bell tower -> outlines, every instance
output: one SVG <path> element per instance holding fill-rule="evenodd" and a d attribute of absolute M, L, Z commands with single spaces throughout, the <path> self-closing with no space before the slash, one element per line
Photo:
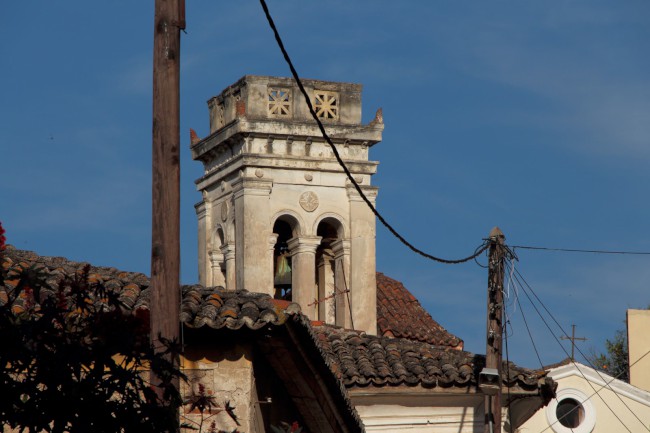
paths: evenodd
<path fill-rule="evenodd" d="M 203 139 L 193 138 L 191 148 L 193 158 L 204 163 L 204 175 L 195 182 L 203 200 L 196 205 L 199 233 L 199 279 L 204 286 L 222 286 L 229 290 L 243 289 L 297 302 L 309 318 L 376 334 L 375 218 L 341 168 L 310 114 L 303 96 L 293 79 L 250 75 L 244 77 L 208 101 L 210 116 L 210 135 Z M 368 125 L 361 125 L 361 85 L 313 80 L 302 80 L 319 117 L 341 156 L 367 197 L 374 203 L 378 189 L 371 185 L 371 177 L 376 171 L 378 162 L 368 160 L 370 147 L 379 142 L 384 126 L 380 110 Z"/>

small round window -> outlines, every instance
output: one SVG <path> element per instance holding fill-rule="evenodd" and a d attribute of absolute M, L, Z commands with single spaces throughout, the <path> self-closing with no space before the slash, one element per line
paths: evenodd
<path fill-rule="evenodd" d="M 558 391 L 556 397 L 548 405 L 546 409 L 546 415 L 550 428 L 556 433 L 590 433 L 594 430 L 596 421 L 596 411 L 591 401 L 582 391 L 572 388 L 566 388 Z"/>
<path fill-rule="evenodd" d="M 577 428 L 584 420 L 585 411 L 582 405 L 576 400 L 572 398 L 565 398 L 558 403 L 556 410 L 556 416 L 559 422 L 564 426 L 570 428 Z"/>

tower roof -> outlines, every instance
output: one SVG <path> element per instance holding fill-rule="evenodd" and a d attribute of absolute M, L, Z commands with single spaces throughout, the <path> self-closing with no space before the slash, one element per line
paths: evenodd
<path fill-rule="evenodd" d="M 420 303 L 402 283 L 378 272 L 377 277 L 377 317 L 378 333 L 384 336 L 404 338 L 434 345 L 459 349 L 463 349 L 463 340 L 450 333 L 432 318 L 430 314 L 424 309 Z"/>

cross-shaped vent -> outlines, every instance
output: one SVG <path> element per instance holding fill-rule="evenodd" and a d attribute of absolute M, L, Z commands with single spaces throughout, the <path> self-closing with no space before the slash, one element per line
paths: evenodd
<path fill-rule="evenodd" d="M 272 116 L 278 116 L 283 117 L 290 116 L 291 112 L 291 94 L 289 89 L 273 88 L 268 88 L 268 114 Z"/>
<path fill-rule="evenodd" d="M 339 96 L 337 92 L 314 90 L 314 108 L 318 117 L 324 119 L 330 119 L 337 120 L 339 117 Z"/>

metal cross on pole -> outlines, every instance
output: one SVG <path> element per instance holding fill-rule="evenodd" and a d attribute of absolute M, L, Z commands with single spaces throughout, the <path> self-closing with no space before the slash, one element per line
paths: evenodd
<path fill-rule="evenodd" d="M 577 340 L 581 341 L 585 341 L 588 339 L 585 337 L 575 337 L 575 330 L 576 326 L 574 323 L 572 326 L 572 335 L 571 337 L 565 336 L 561 336 L 560 339 L 565 340 L 571 340 L 571 361 L 575 360 L 574 356 L 575 342 Z"/>

